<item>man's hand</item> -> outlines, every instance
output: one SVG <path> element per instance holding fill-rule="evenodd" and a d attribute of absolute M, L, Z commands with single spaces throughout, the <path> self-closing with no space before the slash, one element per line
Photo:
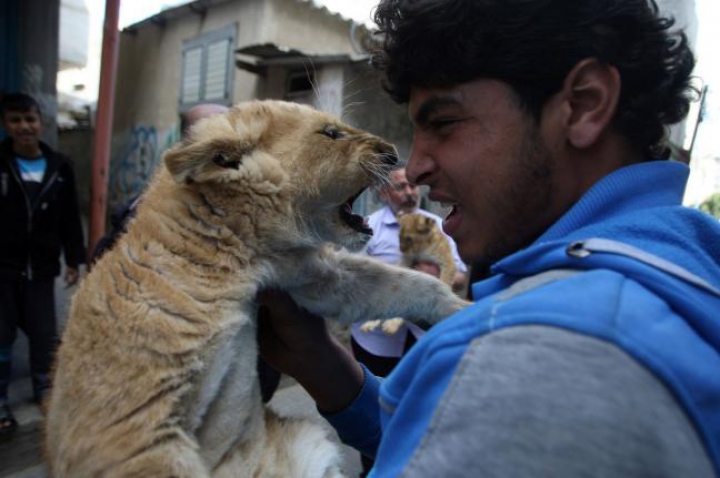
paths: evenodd
<path fill-rule="evenodd" d="M 258 296 L 260 307 L 258 314 L 258 334 L 260 353 L 265 361 L 278 370 L 293 377 L 304 387 L 317 403 L 318 408 L 326 412 L 333 412 L 341 410 L 349 405 L 359 393 L 364 381 L 363 371 L 348 351 L 331 336 L 323 318 L 314 315 L 296 305 L 287 293 L 275 290 L 262 291 Z"/>
<path fill-rule="evenodd" d="M 297 306 L 287 293 L 276 290 L 262 291 L 258 296 L 259 308 L 259 344 L 261 354 L 266 361 L 276 369 L 291 376 L 302 375 L 302 362 L 311 359 L 316 352 L 329 344 L 332 339 L 326 326 L 323 318 L 316 316 Z"/>
<path fill-rule="evenodd" d="M 437 263 L 426 260 L 416 260 L 412 265 L 412 268 L 419 271 L 426 273 L 435 277 L 439 278 L 441 274 L 440 267 Z"/>
<path fill-rule="evenodd" d="M 78 282 L 80 274 L 77 268 L 67 267 L 64 278 L 65 283 L 66 287 L 70 287 L 74 285 Z"/>
<path fill-rule="evenodd" d="M 453 280 L 452 289 L 457 293 L 459 293 L 465 289 L 467 285 L 467 277 L 465 273 L 457 271 Z"/>

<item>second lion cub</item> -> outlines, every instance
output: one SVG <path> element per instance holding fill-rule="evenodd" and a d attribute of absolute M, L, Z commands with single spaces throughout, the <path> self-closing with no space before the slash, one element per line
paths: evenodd
<path fill-rule="evenodd" d="M 457 270 L 449 240 L 442 232 L 440 227 L 433 218 L 418 213 L 398 214 L 399 232 L 399 246 L 402 254 L 400 265 L 413 269 L 418 262 L 425 262 L 437 266 L 440 280 L 448 285 L 452 286 Z M 399 317 L 385 320 L 374 320 L 365 322 L 359 329 L 364 332 L 368 332 L 380 327 L 385 334 L 392 335 L 396 334 L 405 320 Z"/>

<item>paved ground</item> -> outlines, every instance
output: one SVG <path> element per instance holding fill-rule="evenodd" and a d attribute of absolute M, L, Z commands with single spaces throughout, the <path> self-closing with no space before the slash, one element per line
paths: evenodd
<path fill-rule="evenodd" d="M 9 437 L 0 437 L 0 478 L 45 478 L 47 475 L 42 464 L 41 445 L 42 440 L 41 431 L 42 415 L 38 406 L 32 402 L 32 389 L 29 375 L 27 339 L 20 331 L 13 350 L 13 380 L 11 384 L 9 396 L 11 406 L 19 424 L 17 432 Z M 60 327 L 64 324 L 69 304 L 69 298 L 76 288 L 66 289 L 61 280 L 57 280 L 55 290 L 57 311 Z"/>
<path fill-rule="evenodd" d="M 0 442 L 0 478 L 47 478 L 47 474 L 41 458 L 41 415 L 36 406 L 27 403 L 16 408 L 16 414 L 20 424 L 18 432 L 9 440 Z M 314 403 L 301 387 L 295 384 L 291 384 L 279 389 L 269 405 L 282 416 L 297 416 L 315 420 L 319 423 L 325 423 L 315 410 Z M 343 445 L 344 466 L 347 476 L 352 477 L 358 476 L 360 472 L 360 462 L 358 452 Z M 29 381 L 25 380 L 28 394 L 31 394 Z"/>
<path fill-rule="evenodd" d="M 41 448 L 42 439 L 41 432 L 42 415 L 39 408 L 33 402 L 27 360 L 27 342 L 21 332 L 14 348 L 14 377 L 10 392 L 10 402 L 20 426 L 12 437 L 0 437 L 0 478 L 47 478 L 47 474 L 42 463 Z M 270 404 L 282 416 L 303 416 L 325 424 L 323 419 L 318 415 L 313 402 L 303 389 L 288 379 L 284 379 Z M 75 289 L 65 290 L 58 280 L 56 287 L 57 310 L 61 325 L 64 323 L 69 303 L 69 297 Z M 354 450 L 343 446 L 345 471 L 349 477 L 357 477 L 360 471 L 360 462 L 358 453 Z"/>

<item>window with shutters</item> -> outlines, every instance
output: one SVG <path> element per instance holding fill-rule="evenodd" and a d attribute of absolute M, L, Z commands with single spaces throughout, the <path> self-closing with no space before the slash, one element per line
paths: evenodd
<path fill-rule="evenodd" d="M 234 68 L 232 62 L 236 39 L 237 28 L 235 24 L 219 29 L 183 42 L 182 51 L 182 63 L 180 93 L 179 103 L 181 112 L 199 103 L 232 104 L 231 92 Z"/>

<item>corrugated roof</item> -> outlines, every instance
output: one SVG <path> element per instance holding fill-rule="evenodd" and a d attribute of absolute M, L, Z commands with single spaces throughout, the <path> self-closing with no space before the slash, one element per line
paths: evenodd
<path fill-rule="evenodd" d="M 189 13 L 199 14 L 213 6 L 231 1 L 239 1 L 237 0 L 194 0 L 183 4 L 163 10 L 156 14 L 128 26 L 123 29 L 123 31 L 131 31 L 136 29 L 149 23 L 154 24 L 161 24 L 170 19 L 185 15 Z M 294 0 L 298 3 L 304 4 L 329 16 L 334 17 L 341 21 L 358 25 L 363 25 L 339 13 L 330 11 L 326 6 L 317 4 L 314 0 Z"/>
<path fill-rule="evenodd" d="M 307 54 L 299 50 L 282 46 L 279 46 L 273 43 L 264 43 L 262 44 L 254 44 L 236 49 L 235 53 L 257 57 L 263 59 L 272 59 L 287 58 L 301 56 L 307 56 Z"/>
<path fill-rule="evenodd" d="M 311 64 L 316 65 L 332 63 L 345 63 L 359 60 L 364 58 L 353 58 L 347 54 L 312 54 L 295 49 L 281 46 L 271 43 L 265 43 L 261 44 L 254 44 L 239 48 L 235 50 L 235 54 L 250 56 L 257 58 L 253 63 L 240 59 L 236 59 L 236 65 L 237 67 L 256 74 L 264 75 L 268 66 L 289 66 Z"/>

